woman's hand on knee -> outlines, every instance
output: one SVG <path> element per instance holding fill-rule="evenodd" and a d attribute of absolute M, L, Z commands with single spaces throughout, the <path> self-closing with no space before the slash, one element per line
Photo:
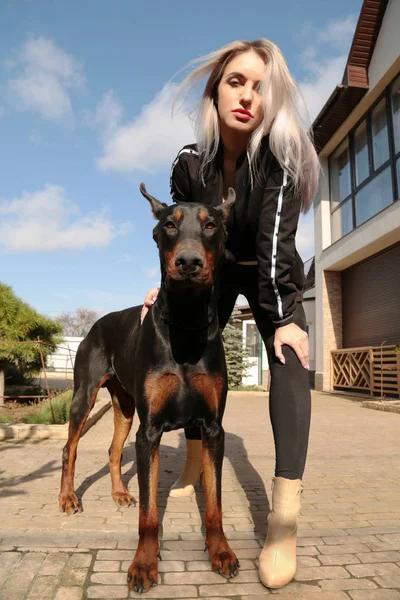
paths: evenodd
<path fill-rule="evenodd" d="M 145 297 L 144 304 L 141 313 L 141 323 L 143 323 L 143 321 L 149 309 L 154 303 L 157 297 L 159 292 L 159 288 L 151 288 L 147 293 Z"/>
<path fill-rule="evenodd" d="M 290 324 L 277 328 L 275 332 L 274 341 L 274 348 L 276 357 L 285 365 L 285 359 L 283 355 L 282 348 L 283 345 L 288 345 L 294 350 L 304 368 L 309 369 L 309 342 L 307 333 L 294 323 L 290 323 Z"/>

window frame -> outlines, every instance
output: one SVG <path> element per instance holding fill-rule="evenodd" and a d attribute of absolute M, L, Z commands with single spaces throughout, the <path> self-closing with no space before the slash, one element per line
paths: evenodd
<path fill-rule="evenodd" d="M 342 208 L 345 203 L 351 202 L 352 206 L 352 229 L 347 233 L 334 240 L 332 244 L 342 239 L 353 231 L 373 218 L 399 199 L 400 183 L 397 179 L 396 161 L 400 158 L 400 149 L 396 154 L 395 147 L 392 96 L 392 86 L 399 77 L 399 72 L 392 80 L 369 108 L 367 112 L 359 119 L 347 134 L 330 154 L 328 158 L 329 180 L 329 195 L 331 222 L 331 232 L 333 232 L 332 218 L 334 213 Z M 392 184 L 392 200 L 389 205 L 376 213 L 366 221 L 357 226 L 356 203 L 356 195 L 375 178 L 390 165 Z M 332 194 L 331 161 L 339 146 L 347 140 L 348 141 L 350 173 L 351 191 L 349 195 L 341 201 L 334 200 Z M 389 151 L 389 158 L 374 171 L 373 141 L 372 130 L 372 114 L 374 110 L 383 99 L 385 99 L 386 116 Z M 355 143 L 355 133 L 362 124 L 364 120 L 366 124 L 366 128 L 368 152 L 368 161 L 369 175 L 360 184 L 356 185 L 356 166 Z M 337 201 L 337 205 L 332 209 L 333 201 Z"/>

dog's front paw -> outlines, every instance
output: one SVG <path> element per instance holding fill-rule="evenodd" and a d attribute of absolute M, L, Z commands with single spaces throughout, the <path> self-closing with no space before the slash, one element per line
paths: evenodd
<path fill-rule="evenodd" d="M 136 556 L 130 566 L 128 572 L 127 581 L 130 589 L 139 593 L 145 593 L 152 587 L 156 586 L 158 583 L 158 563 L 157 556 L 153 557 L 147 556 L 141 553 L 140 556 Z"/>
<path fill-rule="evenodd" d="M 235 576 L 239 573 L 239 562 L 235 553 L 231 550 L 224 536 L 217 541 L 215 541 L 208 544 L 209 555 L 212 565 L 212 570 L 218 573 L 225 578 L 229 579 Z"/>
<path fill-rule="evenodd" d="M 60 512 L 64 512 L 68 515 L 71 515 L 77 512 L 82 512 L 78 499 L 75 493 L 73 491 L 71 492 L 60 493 L 59 498 L 59 508 Z"/>
<path fill-rule="evenodd" d="M 115 503 L 119 506 L 124 507 L 128 507 L 132 505 L 132 503 L 135 507 L 137 503 L 135 498 L 126 490 L 125 492 L 119 492 L 121 491 L 114 492 L 112 493 L 112 497 Z"/>

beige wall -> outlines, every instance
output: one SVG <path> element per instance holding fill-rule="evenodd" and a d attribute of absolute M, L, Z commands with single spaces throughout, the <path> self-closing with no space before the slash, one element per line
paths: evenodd
<path fill-rule="evenodd" d="M 372 58 L 370 63 L 369 72 L 369 86 L 371 91 L 377 85 L 382 76 L 391 66 L 400 55 L 400 0 L 390 0 L 386 9 Z"/>

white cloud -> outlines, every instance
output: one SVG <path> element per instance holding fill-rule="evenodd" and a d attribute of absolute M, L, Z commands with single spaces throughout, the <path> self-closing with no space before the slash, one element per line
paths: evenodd
<path fill-rule="evenodd" d="M 328 21 L 327 26 L 323 29 L 318 31 L 318 37 L 320 41 L 329 43 L 338 49 L 347 51 L 349 49 L 350 43 L 353 37 L 357 23 L 357 20 L 355 15 L 350 14 L 342 19 Z"/>
<path fill-rule="evenodd" d="M 78 250 L 89 247 L 105 247 L 117 236 L 126 234 L 131 228 L 130 223 L 123 223 L 117 226 L 112 224 L 105 211 L 81 216 L 79 207 L 67 198 L 65 190 L 59 186 L 48 184 L 41 190 L 31 193 L 26 192 L 19 198 L 8 200 L 0 200 L 0 248 L 7 252 L 46 251 L 61 250 Z"/>
<path fill-rule="evenodd" d="M 17 108 L 41 114 L 42 118 L 57 122 L 72 118 L 73 114 L 70 90 L 82 91 L 85 86 L 85 79 L 81 71 L 81 65 L 75 57 L 66 53 L 63 49 L 56 46 L 53 41 L 42 37 L 31 37 L 22 47 L 16 59 L 7 61 L 5 65 L 7 70 L 15 72 L 8 82 L 9 91 L 17 98 Z"/>
<path fill-rule="evenodd" d="M 88 113 L 87 122 L 90 126 L 99 128 L 103 139 L 106 141 L 110 139 L 118 128 L 120 124 L 122 116 L 122 108 L 118 100 L 115 95 L 114 90 L 110 89 L 108 92 L 104 93 L 102 98 L 96 108 L 94 115 Z"/>
<path fill-rule="evenodd" d="M 304 97 L 311 121 L 315 119 L 337 85 L 341 83 L 347 58 L 346 54 L 341 56 L 319 60 L 309 58 L 304 68 L 311 74 L 299 82 L 300 88 Z"/>
<path fill-rule="evenodd" d="M 153 278 L 160 272 L 160 268 L 157 266 L 158 267 L 148 268 L 144 269 L 144 272 L 147 278 Z"/>
<path fill-rule="evenodd" d="M 128 254 L 121 254 L 117 260 L 117 264 L 124 264 L 131 263 L 132 261 L 132 256 Z"/>
<path fill-rule="evenodd" d="M 302 67 L 306 74 L 299 82 L 308 110 L 312 122 L 313 121 L 337 85 L 341 84 L 351 42 L 355 30 L 356 20 L 355 15 L 349 15 L 340 20 L 329 21 L 324 29 L 319 29 L 309 24 L 304 28 L 302 37 L 313 38 L 313 45 L 307 47 L 300 55 Z"/>
<path fill-rule="evenodd" d="M 170 166 L 178 151 L 183 145 L 194 141 L 194 133 L 188 116 L 181 111 L 171 118 L 171 104 L 176 91 L 176 85 L 168 83 L 155 97 L 150 104 L 144 106 L 140 114 L 131 121 L 124 125 L 120 123 L 122 111 L 112 91 L 104 95 L 96 110 L 96 115 L 93 120 L 101 127 L 104 141 L 103 156 L 97 160 L 97 165 L 100 170 L 127 173 L 138 171 L 143 172 L 153 172 L 158 169 L 166 166 Z"/>

